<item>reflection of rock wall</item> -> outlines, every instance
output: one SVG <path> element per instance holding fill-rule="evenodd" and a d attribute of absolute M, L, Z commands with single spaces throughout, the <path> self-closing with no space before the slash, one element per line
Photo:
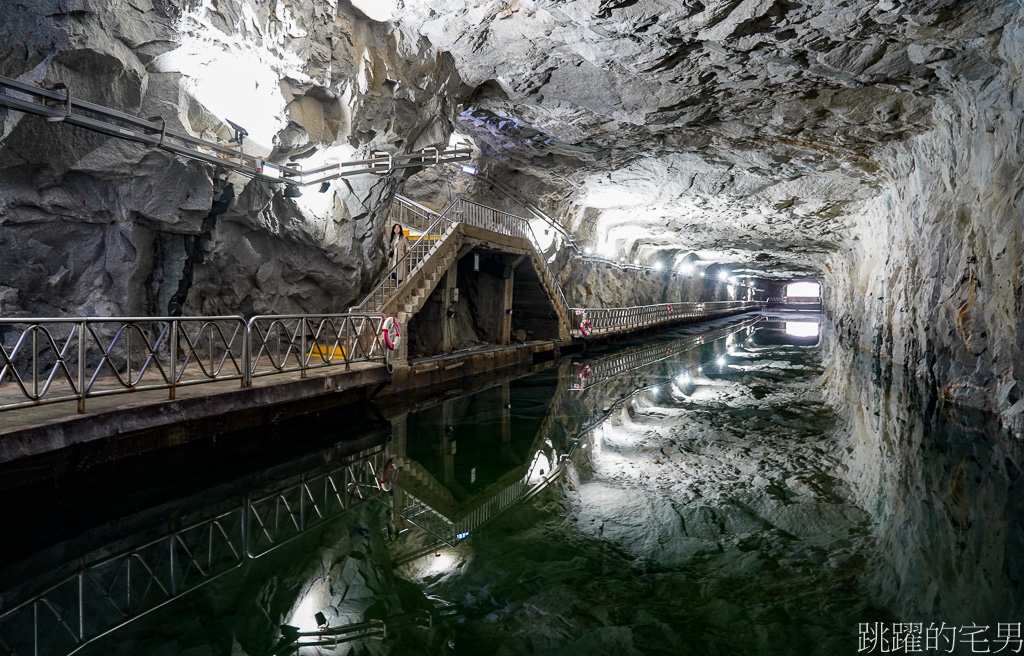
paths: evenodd
<path fill-rule="evenodd" d="M 935 111 L 935 128 L 895 149 L 886 157 L 891 177 L 887 190 L 870 206 L 854 232 L 854 247 L 833 261 L 835 307 L 842 308 L 837 319 L 842 330 L 857 334 L 864 347 L 911 370 L 939 389 L 944 397 L 970 407 L 994 409 L 1010 420 L 1018 433 L 1024 432 L 1024 396 L 1019 383 L 1024 377 L 1024 321 L 1021 309 L 1021 278 L 1024 267 L 1024 237 L 1020 216 L 1024 148 L 1019 138 L 1024 107 L 1020 71 L 1024 66 L 1019 45 L 1024 33 L 1019 23 L 1008 25 L 983 56 L 975 55 L 970 65 L 932 64 L 951 89 L 947 102 Z"/>
<path fill-rule="evenodd" d="M 925 384 L 897 371 L 852 355 L 848 349 L 834 348 L 827 385 L 832 404 L 845 414 L 845 426 L 840 434 L 847 443 L 847 456 L 839 475 L 850 483 L 859 504 L 872 515 L 872 523 L 885 564 L 870 576 L 871 583 L 902 612 L 897 621 L 995 624 L 1005 617 L 1019 616 L 1024 607 L 1024 591 L 1019 584 L 1024 576 L 1019 557 L 1024 541 L 1019 464 L 1024 458 L 1019 444 L 998 427 L 994 416 L 956 408 L 930 394 Z"/>
<path fill-rule="evenodd" d="M 380 237 L 395 181 L 371 176 L 334 182 L 326 195 L 309 188 L 300 199 L 284 199 L 281 189 L 234 176 L 220 181 L 212 168 L 63 124 L 47 124 L 39 118 L 0 110 L 0 313 L 11 315 L 215 313 L 342 310 L 375 278 L 384 256 Z M 66 83 L 76 97 L 140 116 L 163 116 L 170 127 L 210 139 L 232 136 L 222 119 L 245 116 L 270 126 L 259 140 L 252 122 L 246 149 L 282 163 L 288 158 L 307 167 L 328 158 L 349 159 L 376 150 L 412 150 L 447 142 L 453 110 L 448 101 L 459 82 L 449 55 L 437 55 L 424 40 L 364 18 L 347 4 L 314 1 L 284 8 L 250 0 L 227 0 L 210 9 L 161 0 L 149 10 L 111 0 L 76 2 L 36 0 L 7 14 L 0 24 L 0 41 L 15 45 L 0 52 L 0 73 L 34 84 Z M 206 95 L 211 87 L 244 88 L 248 65 L 217 66 L 226 62 L 250 63 L 264 75 L 248 90 L 267 101 L 255 104 L 243 95 L 226 98 L 227 108 L 214 109 Z"/>

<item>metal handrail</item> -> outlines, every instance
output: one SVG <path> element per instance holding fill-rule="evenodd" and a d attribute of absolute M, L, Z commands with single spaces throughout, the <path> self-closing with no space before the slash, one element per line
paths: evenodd
<path fill-rule="evenodd" d="M 746 319 L 704 332 L 688 335 L 669 341 L 661 341 L 618 352 L 602 358 L 587 361 L 577 374 L 579 380 L 569 387 L 568 391 L 575 393 L 584 390 L 625 373 L 685 353 L 691 349 L 740 332 L 763 321 L 763 315 Z"/>
<path fill-rule="evenodd" d="M 76 400 L 79 413 L 84 412 L 87 398 L 158 389 L 169 389 L 169 399 L 175 399 L 177 388 L 209 382 L 239 380 L 242 387 L 250 386 L 254 377 L 297 371 L 304 377 L 310 369 L 344 364 L 347 370 L 353 362 L 382 361 L 388 356 L 380 334 L 384 316 L 362 313 L 256 316 L 247 321 L 240 316 L 180 317 L 118 317 L 0 318 L 0 389 L 17 389 L 21 401 L 0 400 L 0 411 L 52 403 Z"/>
<path fill-rule="evenodd" d="M 387 352 L 381 334 L 386 317 L 377 314 L 346 313 L 340 314 L 290 315 L 259 315 L 251 318 L 246 325 L 249 348 L 247 352 L 247 373 L 250 382 L 255 377 L 298 371 L 305 378 L 309 370 L 341 364 L 348 370 L 353 362 L 359 362 L 385 359 Z M 268 368 L 260 369 L 265 362 Z"/>
<path fill-rule="evenodd" d="M 460 200 L 456 199 L 441 213 L 434 216 L 432 222 L 411 245 L 407 253 L 394 264 L 386 273 L 384 277 L 363 299 L 359 304 L 351 308 L 352 312 L 363 311 L 377 311 L 383 308 L 391 296 L 400 286 L 397 276 L 399 268 L 404 264 L 406 268 L 406 278 L 402 282 L 411 278 L 414 273 L 437 247 L 445 233 L 455 223 L 447 216 Z M 406 203 L 403 197 L 399 205 Z"/>
<path fill-rule="evenodd" d="M 587 335 L 600 335 L 656 325 L 690 318 L 706 318 L 739 311 L 761 309 L 765 303 L 758 301 L 707 301 L 705 302 L 683 302 L 616 308 L 572 308 L 571 312 L 577 319 L 573 324 L 572 331 L 574 335 L 583 335 L 581 328 L 585 321 L 589 323 L 586 329 Z"/>

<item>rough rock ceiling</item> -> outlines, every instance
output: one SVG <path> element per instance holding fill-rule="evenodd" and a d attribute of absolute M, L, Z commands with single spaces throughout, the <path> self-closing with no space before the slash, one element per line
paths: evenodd
<path fill-rule="evenodd" d="M 845 231 L 868 199 L 878 195 L 886 182 L 886 165 L 901 142 L 930 128 L 934 106 L 955 92 L 957 80 L 985 79 L 999 64 L 1000 39 L 1016 3 L 943 0 L 828 0 L 806 3 L 777 0 L 499 0 L 401 0 L 376 13 L 422 32 L 435 45 L 452 52 L 466 86 L 458 128 L 475 139 L 499 170 L 517 169 L 536 177 L 547 189 L 574 190 L 559 209 L 570 214 L 573 230 L 596 249 L 650 261 L 699 251 L 720 261 L 747 262 L 780 276 L 820 272 L 824 255 L 844 246 Z"/>

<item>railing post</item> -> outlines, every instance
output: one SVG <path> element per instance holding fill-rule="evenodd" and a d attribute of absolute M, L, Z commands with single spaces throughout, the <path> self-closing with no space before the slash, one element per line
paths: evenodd
<path fill-rule="evenodd" d="M 307 346 L 306 329 L 306 322 L 305 317 L 300 317 L 301 333 L 301 352 L 299 360 L 300 368 L 300 378 L 307 378 L 307 369 L 306 350 Z"/>
<path fill-rule="evenodd" d="M 86 361 L 85 332 L 88 323 L 84 320 L 78 323 L 78 390 L 77 410 L 79 414 L 85 413 L 86 377 Z"/>
<path fill-rule="evenodd" d="M 169 357 L 171 377 L 169 391 L 169 399 L 174 400 L 176 395 L 177 373 L 177 356 L 178 334 L 178 320 L 171 320 L 170 340 L 169 344 L 170 352 Z"/>
<path fill-rule="evenodd" d="M 242 358 L 244 370 L 242 378 L 242 387 L 250 387 L 252 379 L 252 350 L 251 327 L 251 322 L 245 322 L 243 329 L 243 333 Z"/>
<path fill-rule="evenodd" d="M 33 392 L 34 400 L 38 400 L 39 396 L 38 357 L 39 357 L 38 350 L 38 325 L 32 325 L 32 368 Z"/>
<path fill-rule="evenodd" d="M 126 332 L 125 336 L 126 350 L 126 369 L 128 386 L 133 388 L 132 381 L 132 370 L 131 363 L 132 351 L 131 346 L 132 342 L 131 338 L 132 332 L 132 328 L 131 324 L 125 324 Z"/>

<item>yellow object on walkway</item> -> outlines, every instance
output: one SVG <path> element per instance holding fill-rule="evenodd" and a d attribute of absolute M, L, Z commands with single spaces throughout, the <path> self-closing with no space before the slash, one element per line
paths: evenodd
<path fill-rule="evenodd" d="M 346 356 L 345 348 L 340 346 L 335 346 L 327 348 L 319 345 L 314 345 L 310 355 L 313 357 L 320 357 L 327 361 L 340 360 L 344 360 Z"/>

